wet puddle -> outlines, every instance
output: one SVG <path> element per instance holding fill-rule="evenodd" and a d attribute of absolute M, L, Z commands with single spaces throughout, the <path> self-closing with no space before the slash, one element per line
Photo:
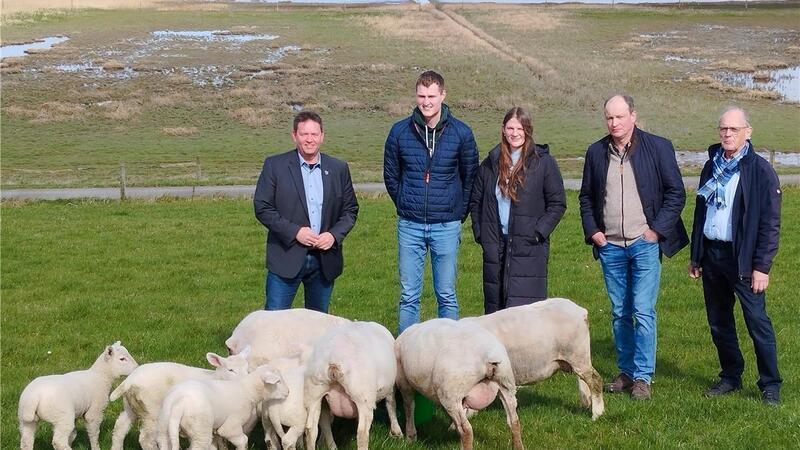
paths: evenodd
<path fill-rule="evenodd" d="M 279 35 L 254 32 L 235 28 L 231 30 L 164 30 L 154 31 L 142 38 L 131 38 L 124 40 L 128 48 L 112 47 L 99 48 L 81 56 L 78 61 L 65 61 L 60 64 L 26 68 L 22 71 L 35 77 L 50 71 L 74 74 L 84 78 L 125 80 L 136 77 L 142 72 L 153 72 L 168 75 L 176 73 L 185 74 L 196 86 L 215 86 L 232 85 L 236 80 L 257 78 L 273 72 L 267 68 L 243 75 L 241 67 L 223 64 L 215 64 L 211 61 L 190 65 L 185 64 L 186 58 L 203 58 L 204 52 L 210 50 L 221 51 L 238 50 L 248 43 L 266 42 L 278 39 Z M 259 64 L 275 64 L 290 54 L 298 54 L 302 49 L 295 45 L 271 46 L 262 49 L 250 48 L 249 52 L 254 54 Z M 24 55 L 27 49 L 44 49 L 65 41 L 69 37 L 52 37 L 21 45 L 2 46 L 2 57 Z M 154 57 L 159 58 L 164 65 L 160 68 L 148 68 L 148 62 Z"/>
<path fill-rule="evenodd" d="M 793 66 L 787 68 L 751 73 L 744 73 L 722 72 L 715 75 L 716 78 L 723 83 L 748 89 L 754 89 L 774 91 L 779 93 L 784 101 L 793 102 L 800 102 L 800 66 Z"/>
<path fill-rule="evenodd" d="M 278 38 L 278 35 L 262 34 L 250 34 L 233 32 L 226 30 L 219 30 L 197 31 L 192 30 L 184 31 L 163 30 L 151 33 L 156 39 L 165 40 L 187 40 L 211 42 L 243 43 L 260 40 L 273 40 Z"/>
<path fill-rule="evenodd" d="M 5 45 L 0 47 L 0 58 L 13 57 L 18 57 L 27 55 L 28 50 L 44 50 L 49 49 L 55 45 L 69 40 L 69 37 L 65 36 L 56 36 L 52 37 L 47 37 L 30 43 Z"/>

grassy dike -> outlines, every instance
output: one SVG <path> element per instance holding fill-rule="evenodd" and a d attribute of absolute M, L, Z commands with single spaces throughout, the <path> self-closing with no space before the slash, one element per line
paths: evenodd
<path fill-rule="evenodd" d="M 25 384 L 36 376 L 88 367 L 106 344 L 120 339 L 140 363 L 167 360 L 203 366 L 206 351 L 224 352 L 224 340 L 242 317 L 263 304 L 264 231 L 253 217 L 251 202 L 244 200 L 159 201 L 155 202 L 43 202 L 2 205 L 2 311 L 0 333 L 2 344 L 1 448 L 10 449 L 19 446 L 16 413 L 18 397 Z M 653 401 L 639 404 L 624 396 L 606 396 L 606 414 L 596 423 L 579 407 L 575 376 L 561 374 L 517 393 L 524 441 L 529 448 L 792 448 L 800 439 L 800 402 L 796 375 L 800 370 L 800 333 L 794 323 L 799 282 L 794 271 L 800 266 L 799 190 L 790 188 L 784 196 L 781 248 L 771 274 L 767 306 L 777 334 L 781 371 L 785 381 L 782 406 L 775 409 L 762 406 L 755 382 L 757 377 L 751 343 L 737 310 L 740 338 L 747 363 L 742 392 L 712 401 L 700 395 L 718 373 L 716 356 L 706 324 L 701 285 L 685 276 L 688 249 L 665 261 L 659 303 L 659 346 Z M 397 295 L 395 214 L 388 198 L 360 198 L 361 215 L 345 246 L 346 267 L 334 290 L 331 312 L 351 319 L 378 321 L 394 332 L 397 321 Z M 606 379 L 616 374 L 609 308 L 599 267 L 582 241 L 576 192 L 571 192 L 566 216 L 553 235 L 550 268 L 550 294 L 572 298 L 590 311 L 594 365 Z M 447 430 L 447 416 L 439 409 L 433 420 L 420 428 L 416 445 L 389 438 L 386 424 L 378 419 L 371 430 L 371 449 L 445 449 L 457 446 L 457 434 Z M 482 313 L 481 256 L 466 222 L 459 261 L 458 292 L 463 316 Z M 510 438 L 499 402 L 473 419 L 477 448 L 506 448 Z M 334 429 L 340 449 L 355 449 L 355 422 L 337 419 Z M 101 445 L 107 448 L 120 403 L 108 408 L 101 435 Z M 428 277 L 424 294 L 423 318 L 435 317 L 435 302 Z M 50 427 L 39 426 L 37 449 L 50 448 Z M 88 449 L 88 441 L 81 425 L 74 449 Z M 126 448 L 137 448 L 134 432 L 126 442 Z M 687 207 L 683 218 L 689 223 L 692 207 Z M 264 448 L 259 441 L 250 447 Z"/>
<path fill-rule="evenodd" d="M 347 8 L 283 7 L 277 12 L 270 5 L 220 4 L 175 9 L 83 10 L 15 15 L 3 19 L 3 43 L 65 33 L 71 40 L 49 52 L 30 55 L 3 68 L 1 121 L 3 163 L 0 169 L 2 187 L 112 186 L 117 183 L 120 161 L 125 161 L 129 186 L 254 183 L 264 156 L 291 148 L 289 133 L 293 104 L 320 110 L 327 126 L 325 150 L 350 162 L 355 182 L 380 181 L 383 142 L 392 123 L 411 112 L 414 82 L 421 69 L 441 70 L 447 81 L 447 101 L 454 113 L 472 126 L 483 155 L 496 144 L 502 114 L 515 103 L 527 106 L 534 112 L 536 140 L 549 145 L 568 177 L 580 176 L 580 164 L 575 162 L 589 144 L 605 133 L 601 112 L 603 98 L 618 90 L 633 93 L 644 129 L 672 138 L 678 149 L 701 150 L 718 138 L 714 130 L 720 109 L 735 102 L 751 111 L 757 147 L 800 152 L 800 108 L 760 95 L 717 86 L 709 76 L 718 70 L 759 70 L 800 63 L 800 44 L 795 31 L 800 11 L 792 2 L 785 6 L 764 5 L 687 8 L 668 7 L 544 5 L 449 5 L 440 10 L 407 5 Z M 229 30 L 280 35 L 275 41 L 254 41 L 236 48 L 175 41 L 169 49 L 133 59 L 133 79 L 93 78 L 81 72 L 58 72 L 58 64 L 126 62 L 126 56 L 142 50 L 135 45 L 159 30 Z M 232 72 L 233 81 L 220 87 L 200 86 L 179 71 L 182 67 L 222 67 Z M 265 54 L 279 46 L 299 46 L 274 65 L 263 63 Z M 696 58 L 699 64 L 671 61 L 669 57 Z M 263 68 L 267 73 L 248 79 Z"/>

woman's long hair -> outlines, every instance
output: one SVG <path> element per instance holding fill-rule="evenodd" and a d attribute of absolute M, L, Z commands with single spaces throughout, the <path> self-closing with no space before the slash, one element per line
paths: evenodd
<path fill-rule="evenodd" d="M 537 157 L 533 136 L 532 119 L 527 110 L 521 107 L 512 107 L 505 115 L 502 123 L 498 177 L 498 185 L 503 196 L 517 202 L 517 189 L 524 184 L 527 164 L 527 159 L 533 157 Z M 512 149 L 505 135 L 505 126 L 512 119 L 517 119 L 523 127 L 525 136 L 525 141 L 521 149 L 520 157 L 516 165 L 512 169 L 512 159 L 511 157 Z"/>

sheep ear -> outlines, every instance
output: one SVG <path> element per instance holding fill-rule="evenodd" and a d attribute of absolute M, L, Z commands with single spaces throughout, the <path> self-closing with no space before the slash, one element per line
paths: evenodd
<path fill-rule="evenodd" d="M 274 372 L 270 371 L 268 371 L 261 374 L 261 377 L 265 384 L 277 384 L 280 380 L 280 376 Z"/>
<path fill-rule="evenodd" d="M 104 355 L 105 359 L 109 359 L 112 355 L 113 353 L 113 347 L 111 346 L 107 346 L 105 350 Z"/>
<path fill-rule="evenodd" d="M 210 352 L 206 354 L 207 361 L 214 367 L 218 367 L 222 366 L 221 357 L 215 353 L 211 352 Z"/>

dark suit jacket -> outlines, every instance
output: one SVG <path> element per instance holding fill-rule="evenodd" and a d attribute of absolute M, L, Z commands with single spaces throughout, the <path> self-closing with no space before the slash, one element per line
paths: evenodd
<path fill-rule="evenodd" d="M 298 153 L 295 149 L 288 152 L 266 158 L 256 188 L 253 202 L 256 217 L 268 230 L 266 246 L 266 265 L 269 271 L 286 278 L 292 278 L 298 275 L 304 264 L 309 248 L 300 244 L 295 238 L 300 228 L 310 224 Z M 329 232 L 335 237 L 335 243 L 328 251 L 320 251 L 321 270 L 326 280 L 332 281 L 343 272 L 342 242 L 355 223 L 358 212 L 358 205 L 354 192 L 348 165 L 342 161 L 321 153 L 320 157 L 323 187 L 323 203 L 320 233 Z"/>
<path fill-rule="evenodd" d="M 642 131 L 638 127 L 634 129 L 631 162 L 636 184 L 648 226 L 660 235 L 660 251 L 670 258 L 689 243 L 687 232 L 681 218 L 681 213 L 685 203 L 685 190 L 672 143 L 667 139 Z M 607 136 L 589 146 L 586 154 L 581 188 L 579 196 L 583 229 L 586 242 L 592 244 L 591 236 L 598 231 L 606 232 L 603 216 L 609 160 L 608 153 L 608 145 L 611 137 Z M 597 248 L 593 245 L 594 257 L 598 257 Z"/>
<path fill-rule="evenodd" d="M 767 161 L 756 153 L 751 143 L 751 151 L 740 160 L 740 179 L 735 193 L 732 214 L 733 247 L 737 263 L 739 276 L 744 279 L 750 279 L 753 269 L 768 274 L 771 268 L 773 260 L 778 250 L 782 193 L 777 173 Z M 697 196 L 694 217 L 691 248 L 691 263 L 702 268 L 704 249 L 704 228 L 707 208 L 705 200 L 702 196 Z M 718 151 L 721 145 L 717 144 L 708 148 L 709 158 L 701 173 L 699 186 L 703 186 L 712 175 L 713 165 L 713 157 Z"/>

